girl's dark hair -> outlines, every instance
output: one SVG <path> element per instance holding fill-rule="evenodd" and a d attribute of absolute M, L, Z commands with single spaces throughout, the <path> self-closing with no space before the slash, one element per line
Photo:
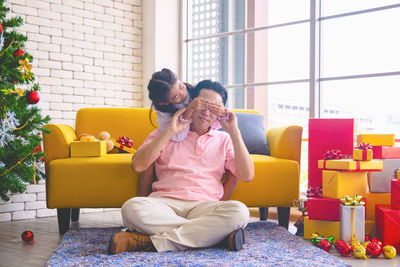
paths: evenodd
<path fill-rule="evenodd" d="M 214 91 L 221 95 L 224 106 L 225 105 L 227 101 L 227 91 L 220 83 L 211 81 L 212 80 L 204 80 L 200 82 L 199 82 L 194 89 L 192 97 L 193 98 L 197 97 L 202 89 L 209 89 Z"/>
<path fill-rule="evenodd" d="M 168 102 L 168 95 L 170 91 L 171 87 L 179 78 L 170 70 L 164 67 L 162 70 L 154 73 L 151 79 L 148 84 L 149 97 L 152 102 L 149 115 L 150 121 L 153 126 L 155 126 L 151 119 L 151 115 L 153 106 L 159 111 L 168 113 L 173 114 L 178 110 L 173 104 L 161 105 L 158 103 Z M 193 86 L 185 83 L 189 95 L 192 95 Z"/>

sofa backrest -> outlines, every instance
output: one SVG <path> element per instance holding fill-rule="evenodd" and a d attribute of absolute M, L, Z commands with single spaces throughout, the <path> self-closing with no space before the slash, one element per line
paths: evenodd
<path fill-rule="evenodd" d="M 150 123 L 149 114 L 150 108 L 84 108 L 77 112 L 75 124 L 75 130 L 77 137 L 82 134 L 90 134 L 96 136 L 102 131 L 106 131 L 110 133 L 111 137 L 117 139 L 121 136 L 126 136 L 133 140 L 133 147 L 137 149 L 144 141 L 147 136 L 156 128 Z M 152 118 L 153 124 L 157 126 L 156 121 L 156 115 L 154 111 L 152 113 Z"/>

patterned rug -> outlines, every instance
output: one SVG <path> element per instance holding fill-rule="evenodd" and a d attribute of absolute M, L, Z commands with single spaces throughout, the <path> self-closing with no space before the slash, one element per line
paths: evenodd
<path fill-rule="evenodd" d="M 290 266 L 348 266 L 341 260 L 314 246 L 271 222 L 253 222 L 246 227 L 246 243 L 243 250 L 235 253 L 224 248 L 213 248 L 161 253 L 151 252 L 133 252 L 114 255 L 107 255 L 107 247 L 112 234 L 118 232 L 121 228 L 93 228 L 68 231 L 63 237 L 59 245 L 44 266 L 162 266 L 275 266 L 279 265 Z"/>

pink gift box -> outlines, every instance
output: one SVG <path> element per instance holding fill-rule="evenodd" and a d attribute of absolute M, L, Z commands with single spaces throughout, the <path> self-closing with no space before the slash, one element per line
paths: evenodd
<path fill-rule="evenodd" d="M 341 151 L 343 155 L 347 155 L 351 157 L 356 141 L 356 137 L 355 133 L 357 129 L 355 119 L 309 119 L 309 131 L 308 154 L 308 186 L 322 186 L 322 170 L 318 168 L 318 160 L 324 159 L 324 154 L 329 150 L 337 149 Z"/>
<path fill-rule="evenodd" d="M 396 179 L 392 179 L 391 184 L 391 208 L 394 210 L 400 210 L 400 180 Z"/>
<path fill-rule="evenodd" d="M 396 146 L 392 147 L 388 146 L 373 146 L 373 158 L 376 159 L 400 159 L 400 147 Z"/>
<path fill-rule="evenodd" d="M 340 221 L 340 208 L 341 202 L 339 199 L 327 198 L 309 198 L 307 202 L 308 202 L 308 216 L 310 220 L 323 220 L 336 221 Z"/>

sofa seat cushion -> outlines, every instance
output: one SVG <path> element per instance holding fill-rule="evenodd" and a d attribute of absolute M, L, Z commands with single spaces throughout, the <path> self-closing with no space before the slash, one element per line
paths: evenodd
<path fill-rule="evenodd" d="M 138 174 L 131 169 L 131 162 L 132 154 L 122 153 L 120 154 L 109 154 L 99 157 L 81 157 L 52 160 L 49 165 L 49 177 L 47 187 L 47 202 L 48 208 L 61 208 L 65 207 L 72 208 L 76 207 L 83 208 L 119 208 L 127 200 L 136 195 L 138 178 Z"/>
<path fill-rule="evenodd" d="M 255 166 L 255 178 L 250 182 L 242 182 L 240 181 L 237 188 L 230 199 L 239 200 L 249 207 L 262 207 L 269 206 L 273 207 L 286 206 L 292 206 L 293 200 L 298 198 L 299 190 L 299 166 L 297 162 L 293 160 L 279 159 L 274 157 L 262 155 L 251 155 Z"/>

